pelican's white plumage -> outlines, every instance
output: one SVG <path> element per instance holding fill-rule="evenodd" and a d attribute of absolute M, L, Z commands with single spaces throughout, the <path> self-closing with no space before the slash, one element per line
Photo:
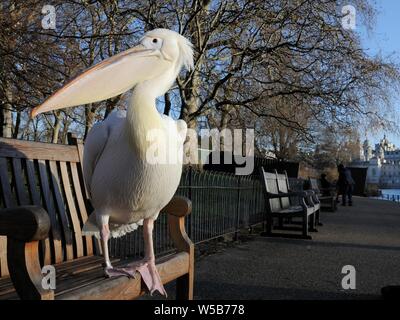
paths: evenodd
<path fill-rule="evenodd" d="M 96 124 L 89 133 L 85 142 L 83 166 L 85 183 L 90 195 L 94 210 L 83 228 L 83 233 L 100 236 L 106 265 L 105 271 L 108 276 L 121 275 L 131 275 L 137 270 L 143 272 L 142 276 L 151 291 L 158 290 L 165 293 L 155 267 L 152 237 L 153 223 L 160 211 L 172 198 L 178 186 L 182 170 L 183 148 L 187 127 L 185 122 L 160 115 L 156 108 L 156 98 L 164 94 L 171 87 L 182 67 L 193 68 L 193 50 L 189 41 L 175 32 L 164 29 L 156 29 L 146 33 L 137 46 L 114 56 L 92 67 L 71 81 L 32 111 L 32 116 L 48 111 L 104 100 L 120 94 L 134 87 L 132 95 L 127 111 L 114 111 L 101 123 Z M 113 268 L 108 257 L 108 240 L 110 236 L 117 237 L 136 229 L 139 224 L 144 224 L 145 259 L 142 263 L 134 265 L 132 270 Z"/>
<path fill-rule="evenodd" d="M 186 123 L 181 120 L 176 121 L 166 116 L 160 116 L 163 127 L 156 134 L 160 133 L 161 142 L 157 146 L 158 152 L 175 152 L 179 161 L 171 164 L 152 164 L 147 161 L 143 161 L 129 146 L 128 132 L 125 127 L 126 111 L 118 110 L 111 113 L 106 120 L 95 125 L 89 133 L 86 140 L 83 165 L 84 171 L 84 176 L 95 212 L 90 217 L 83 229 L 83 234 L 99 236 L 99 230 L 96 219 L 103 215 L 110 215 L 110 231 L 112 237 L 119 237 L 136 229 L 138 225 L 142 225 L 143 219 L 151 217 L 156 218 L 160 210 L 170 201 L 178 186 L 181 174 L 183 154 L 182 147 L 186 133 Z M 168 146 L 164 141 L 170 141 Z"/>

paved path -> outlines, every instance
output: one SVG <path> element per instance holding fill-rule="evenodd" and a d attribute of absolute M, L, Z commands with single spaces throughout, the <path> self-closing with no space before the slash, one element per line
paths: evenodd
<path fill-rule="evenodd" d="M 314 234 L 312 241 L 275 238 L 266 238 L 258 237 L 254 240 L 203 259 L 197 263 L 196 269 L 195 298 L 200 299 L 332 299 L 375 298 L 380 297 L 380 287 L 391 284 L 400 284 L 400 204 L 383 201 L 360 198 L 356 198 L 354 207 L 340 207 L 336 213 L 323 212 L 322 218 L 325 226 L 319 228 L 319 232 Z M 353 265 L 357 272 L 356 280 L 357 290 L 344 291 L 341 287 L 342 274 L 341 270 L 344 265 Z"/>
<path fill-rule="evenodd" d="M 196 263 L 195 286 L 195 299 L 373 299 L 380 298 L 380 287 L 392 284 L 400 284 L 400 204 L 385 201 L 355 198 L 355 207 L 340 207 L 336 213 L 322 212 L 323 227 L 319 227 L 319 233 L 313 233 L 314 240 L 299 240 L 291 239 L 254 237 L 254 239 L 223 251 L 203 258 Z M 356 290 L 342 290 L 341 285 L 342 276 L 341 271 L 344 265 L 353 265 L 356 269 Z M 169 285 L 167 291 L 173 294 L 174 287 Z"/>

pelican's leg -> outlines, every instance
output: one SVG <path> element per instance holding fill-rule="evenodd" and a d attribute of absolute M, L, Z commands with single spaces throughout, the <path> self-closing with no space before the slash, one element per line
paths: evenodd
<path fill-rule="evenodd" d="M 112 265 L 109 257 L 108 242 L 110 235 L 108 220 L 109 218 L 108 216 L 104 216 L 100 218 L 101 220 L 101 226 L 100 233 L 102 249 L 105 262 L 104 272 L 107 277 L 125 276 L 132 277 L 131 273 L 127 272 L 123 269 L 119 268 L 114 268 Z"/>
<path fill-rule="evenodd" d="M 158 290 L 161 294 L 167 296 L 157 269 L 155 263 L 155 259 L 153 243 L 153 237 L 154 219 L 144 219 L 143 226 L 144 244 L 145 254 L 144 259 L 133 263 L 129 265 L 131 272 L 139 271 L 141 275 L 144 282 L 148 288 L 151 294 Z"/>
<path fill-rule="evenodd" d="M 155 258 L 153 242 L 153 237 L 154 219 L 144 219 L 144 235 L 145 255 L 145 259 L 149 262 L 144 266 L 138 269 L 142 275 L 142 277 L 148 288 L 151 294 L 157 290 L 163 295 L 168 296 L 164 288 L 159 274 L 155 264 Z M 148 269 L 143 271 L 140 270 L 144 268 Z"/>

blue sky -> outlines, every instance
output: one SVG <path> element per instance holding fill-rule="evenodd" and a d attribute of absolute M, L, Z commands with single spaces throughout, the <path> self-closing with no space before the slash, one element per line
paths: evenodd
<path fill-rule="evenodd" d="M 379 53 L 383 56 L 391 56 L 394 61 L 400 64 L 400 0 L 376 0 L 378 12 L 373 30 L 369 33 L 366 32 L 364 28 L 357 29 L 360 33 L 363 46 L 369 55 L 374 55 Z M 400 136 L 388 133 L 387 134 L 388 138 L 400 148 Z M 382 138 L 384 133 L 382 132 L 376 135 L 371 135 L 368 137 L 372 143 L 375 143 Z M 395 107 L 400 113 L 400 100 Z"/>

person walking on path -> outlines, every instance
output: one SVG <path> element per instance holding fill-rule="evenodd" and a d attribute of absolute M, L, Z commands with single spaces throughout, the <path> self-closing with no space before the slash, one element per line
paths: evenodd
<path fill-rule="evenodd" d="M 347 167 L 346 169 L 342 163 L 338 167 L 339 176 L 338 181 L 338 197 L 340 193 L 342 196 L 342 205 L 346 207 L 346 198 L 347 198 L 349 206 L 352 206 L 352 195 L 355 183 L 353 178 L 352 177 L 351 172 Z"/>
<path fill-rule="evenodd" d="M 347 185 L 346 189 L 346 193 L 348 201 L 348 205 L 351 206 L 352 206 L 353 202 L 352 201 L 352 196 L 354 189 L 355 182 L 351 174 L 351 170 L 349 168 L 345 168 L 345 171 L 344 171 L 346 178 Z"/>

